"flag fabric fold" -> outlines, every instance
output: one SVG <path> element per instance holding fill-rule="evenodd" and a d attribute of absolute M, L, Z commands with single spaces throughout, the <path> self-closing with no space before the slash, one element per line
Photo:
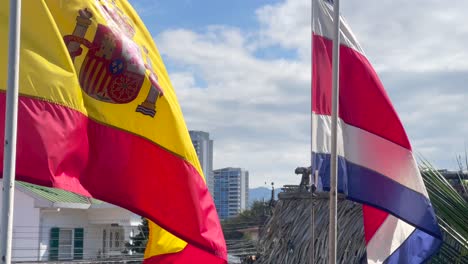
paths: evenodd
<path fill-rule="evenodd" d="M 433 209 L 412 152 L 412 148 L 402 125 L 376 73 L 364 54 L 358 42 L 345 21 L 341 18 L 340 35 L 340 83 L 338 125 L 338 191 L 345 194 L 347 198 L 363 204 L 364 223 L 368 263 L 422 263 L 431 257 L 441 245 L 441 235 Z M 333 8 L 331 1 L 313 0 L 312 81 L 312 155 L 313 172 L 319 171 L 319 187 L 329 191 L 330 185 L 331 121 Z"/>
<path fill-rule="evenodd" d="M 36 0 L 27 2 L 22 11 L 21 36 L 17 160 L 17 179 L 41 185 L 59 188 L 99 199 L 128 209 L 151 220 L 151 238 L 144 259 L 152 263 L 226 263 L 227 255 L 225 242 L 214 204 L 206 186 L 201 168 L 189 136 L 181 110 L 163 62 L 150 34 L 130 4 L 124 0 Z M 5 94 L 7 65 L 8 1 L 0 3 L 0 104 L 0 108 L 5 109 Z M 4 137 L 4 113 L 0 118 L 0 137 Z"/>

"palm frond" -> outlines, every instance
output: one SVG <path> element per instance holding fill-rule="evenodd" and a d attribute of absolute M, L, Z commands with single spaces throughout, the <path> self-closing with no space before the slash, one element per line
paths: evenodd
<path fill-rule="evenodd" d="M 438 254 L 432 258 L 431 263 L 468 263 L 468 204 L 464 199 L 441 174 L 425 159 L 421 159 L 421 173 L 431 201 L 434 207 L 441 228 L 443 232 L 443 244 Z"/>
<path fill-rule="evenodd" d="M 261 256 L 259 263 L 308 263 L 310 250 L 314 250 L 314 263 L 327 263 L 328 207 L 328 202 L 326 194 L 313 197 L 294 194 L 295 199 L 286 199 L 286 193 L 281 196 L 275 208 L 273 215 L 268 221 L 258 245 L 258 249 Z M 464 199 L 439 172 L 431 166 L 429 162 L 421 159 L 421 170 L 423 179 L 438 219 L 443 235 L 443 244 L 440 250 L 429 262 L 437 264 L 441 263 L 463 263 L 468 264 L 468 205 Z M 338 238 L 338 263 L 359 263 L 364 255 L 365 248 L 361 205 L 343 199 L 338 202 Z M 315 220 L 313 240 L 311 233 L 311 217 Z M 310 215 L 314 207 L 314 218 Z"/>

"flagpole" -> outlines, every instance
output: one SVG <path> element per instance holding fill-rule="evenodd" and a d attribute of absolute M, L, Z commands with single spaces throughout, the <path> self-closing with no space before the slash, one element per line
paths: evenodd
<path fill-rule="evenodd" d="M 310 221 L 311 227 L 311 250 L 309 250 L 309 264 L 315 264 L 314 258 L 315 252 L 315 224 L 314 220 L 315 216 L 314 211 L 314 205 L 312 185 L 316 182 L 312 179 L 314 174 L 313 171 L 314 167 L 313 154 L 313 100 L 313 71 L 314 67 L 313 58 L 313 44 L 314 22 L 314 6 L 315 0 L 311 0 L 311 38 L 312 42 L 311 63 L 311 67 L 312 72 L 311 77 L 311 87 L 310 91 L 311 107 L 310 112 L 311 110 L 310 134 L 311 138 L 310 139 L 310 145 L 311 147 L 310 152 L 311 156 L 310 177 L 311 177 L 310 182 L 311 186 L 310 186 L 312 206 L 311 213 L 311 223 Z"/>
<path fill-rule="evenodd" d="M 4 161 L 3 182 L 2 220 L 0 230 L 1 234 L 0 249 L 2 263 L 11 264 L 12 242 L 13 210 L 14 196 L 16 152 L 17 130 L 18 102 L 19 63 L 20 43 L 21 2 L 21 0 L 10 0 L 9 21 L 8 50 L 8 64 L 5 121 Z"/>
<path fill-rule="evenodd" d="M 338 109 L 339 87 L 339 55 L 340 33 L 339 0 L 333 0 L 334 6 L 333 10 L 334 12 L 333 53 L 333 76 L 332 107 L 331 140 L 331 155 L 330 178 L 330 199 L 329 228 L 329 264 L 336 264 L 337 242 L 337 169 L 337 131 Z"/>

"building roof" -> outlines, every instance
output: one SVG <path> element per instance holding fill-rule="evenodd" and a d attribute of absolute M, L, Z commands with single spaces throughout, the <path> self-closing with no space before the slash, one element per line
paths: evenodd
<path fill-rule="evenodd" d="M 466 171 L 451 171 L 444 169 L 443 170 L 439 170 L 437 171 L 443 175 L 446 179 L 466 179 L 464 180 L 468 179 L 468 172 Z"/>
<path fill-rule="evenodd" d="M 16 181 L 17 186 L 29 192 L 39 198 L 43 199 L 52 203 L 81 204 L 85 204 L 89 205 L 94 204 L 100 204 L 104 202 L 93 198 L 90 198 L 70 192 L 61 189 L 45 187 L 19 181 Z"/>

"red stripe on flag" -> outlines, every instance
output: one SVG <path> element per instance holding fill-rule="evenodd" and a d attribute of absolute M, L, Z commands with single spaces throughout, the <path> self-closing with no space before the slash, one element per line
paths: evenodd
<path fill-rule="evenodd" d="M 363 205 L 363 216 L 364 226 L 366 245 L 378 230 L 383 223 L 387 218 L 389 214 L 388 213 L 367 205 Z"/>
<path fill-rule="evenodd" d="M 339 116 L 344 122 L 377 135 L 401 146 L 411 150 L 410 144 L 401 122 L 398 117 L 376 73 L 365 56 L 353 49 L 341 44 L 340 49 L 340 83 Z M 313 34 L 313 70 L 312 74 L 313 98 L 313 111 L 318 114 L 331 115 L 332 70 L 332 41 L 321 36 Z"/>
<path fill-rule="evenodd" d="M 17 158 L 17 179 L 46 186 L 55 187 L 85 195 L 90 195 L 95 198 L 121 206 L 150 219 L 173 234 L 200 249 L 225 259 L 226 251 L 223 235 L 212 199 L 202 178 L 193 166 L 182 158 L 139 136 L 97 122 L 70 108 L 39 100 L 21 96 L 19 100 Z M 0 115 L 0 137 L 4 138 L 4 115 Z M 0 93 L 0 108 L 5 109 L 5 93 Z M 3 172 L 3 163 L 0 168 Z"/>

